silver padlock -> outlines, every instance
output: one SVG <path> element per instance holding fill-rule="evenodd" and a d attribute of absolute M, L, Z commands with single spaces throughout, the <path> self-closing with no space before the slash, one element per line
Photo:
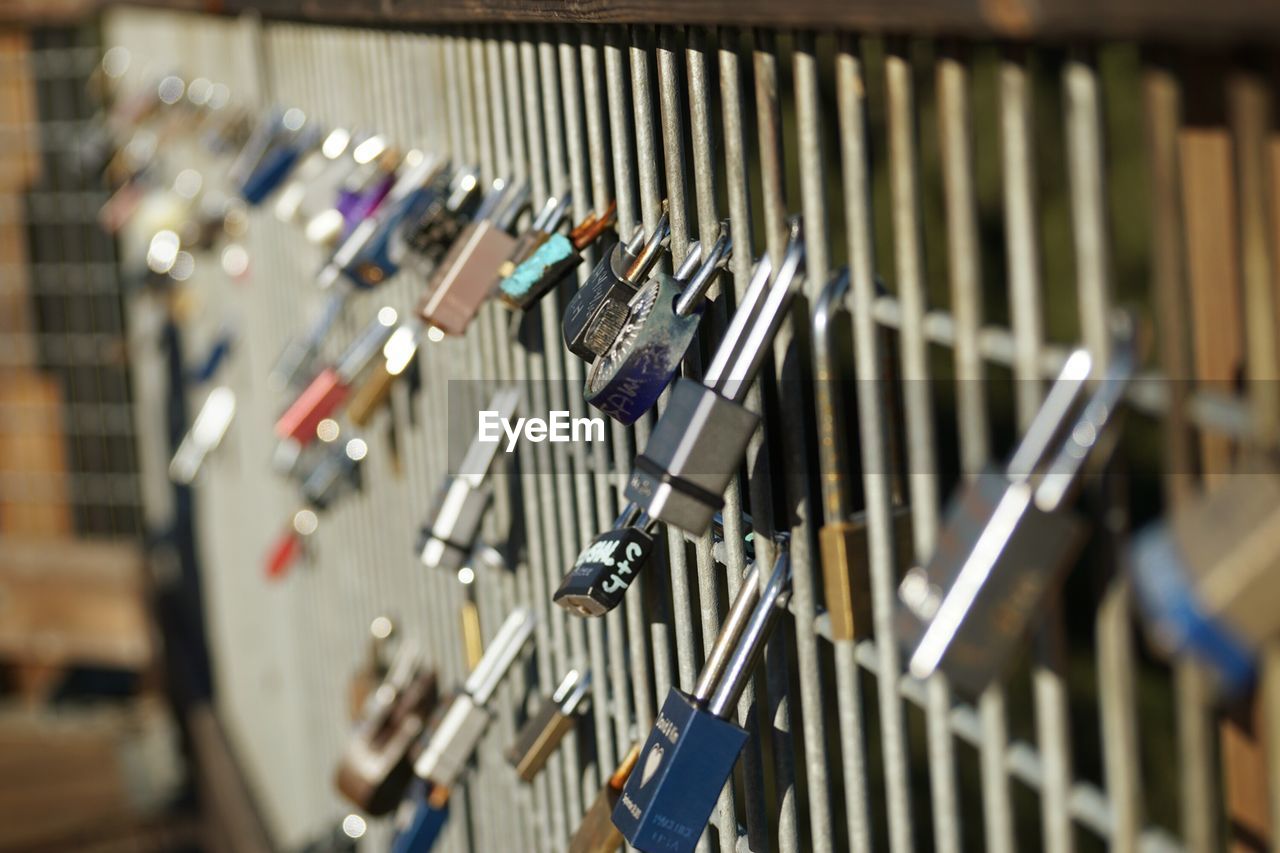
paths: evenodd
<path fill-rule="evenodd" d="M 180 444 L 171 461 L 168 469 L 170 480 L 181 485 L 190 485 L 198 474 L 208 454 L 214 451 L 222 441 L 234 417 L 236 405 L 234 392 L 226 386 L 220 386 L 211 390 L 204 402 L 190 429 Z"/>
<path fill-rule="evenodd" d="M 280 192 L 274 206 L 274 214 L 283 223 L 307 222 L 328 207 L 346 178 L 356 165 L 351 153 L 354 136 L 348 128 L 335 128 L 326 135 L 319 148 L 311 152 L 296 168 L 294 175 Z"/>
<path fill-rule="evenodd" d="M 706 295 L 715 280 L 716 274 L 729 259 L 732 249 L 728 225 L 725 220 L 718 239 L 705 256 L 699 243 L 693 243 L 684 262 L 673 277 L 660 273 L 648 280 L 629 302 L 627 319 L 613 343 L 593 362 L 584 393 L 587 402 L 624 425 L 632 424 L 653 407 L 677 372 L 696 335 L 706 302 Z"/>
<path fill-rule="evenodd" d="M 491 717 L 487 704 L 499 684 L 519 656 L 526 642 L 532 635 L 536 621 L 535 613 L 529 608 L 518 608 L 511 613 L 485 651 L 480 661 L 433 731 L 414 763 L 414 772 L 419 778 L 436 785 L 451 787 L 457 782 L 486 729 Z"/>
<path fill-rule="evenodd" d="M 952 501 L 932 557 L 925 566 L 912 568 L 900 583 L 897 632 L 907 652 L 910 674 L 923 679 L 941 669 L 957 687 L 977 695 L 1000 674 L 1011 653 L 1017 648 L 1043 596 L 1077 554 L 1088 528 L 1084 520 L 1066 509 L 1086 460 L 1095 453 L 1104 456 L 1113 444 L 1107 431 L 1136 367 L 1136 348 L 1132 317 L 1117 317 L 1117 336 L 1110 364 L 1076 417 L 1070 418 L 1094 365 L 1087 350 L 1075 350 L 1070 356 L 1005 469 L 989 468 L 964 487 Z"/>
<path fill-rule="evenodd" d="M 481 522 L 492 497 L 492 474 L 500 447 L 501 441 L 482 441 L 478 432 L 461 463 L 457 474 L 449 477 L 439 491 L 422 530 L 419 553 L 422 563 L 429 568 L 456 571 L 468 562 L 479 533 Z M 487 409 L 496 412 L 504 422 L 514 416 L 519 404 L 519 389 L 505 387 L 494 395 Z"/>
<path fill-rule="evenodd" d="M 723 502 L 723 495 L 740 466 L 747 446 L 761 418 L 741 404 L 768 352 L 769 347 L 804 276 L 804 245 L 800 219 L 791 219 L 787 247 L 776 269 L 767 254 L 763 257 L 701 383 L 682 377 L 673 387 L 668 406 L 657 423 L 642 454 L 637 457 L 624 495 L 654 517 L 696 535 L 705 531 Z"/>

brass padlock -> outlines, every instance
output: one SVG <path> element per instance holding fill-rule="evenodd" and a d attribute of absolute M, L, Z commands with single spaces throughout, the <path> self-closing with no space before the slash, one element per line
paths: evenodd
<path fill-rule="evenodd" d="M 633 745 L 618 767 L 608 780 L 588 810 L 570 842 L 569 853 L 614 853 L 624 841 L 622 834 L 613 824 L 612 814 L 621 796 L 622 791 L 639 758 L 641 745 L 637 743 Z"/>
<path fill-rule="evenodd" d="M 539 709 L 520 730 L 512 747 L 508 750 L 507 758 L 523 781 L 531 782 L 544 767 L 563 739 L 574 729 L 591 683 L 590 673 L 581 674 L 576 670 L 571 670 L 548 701 L 544 701 Z"/>

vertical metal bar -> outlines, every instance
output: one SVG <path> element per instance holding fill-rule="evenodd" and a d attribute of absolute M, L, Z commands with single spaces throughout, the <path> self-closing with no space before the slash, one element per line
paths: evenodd
<path fill-rule="evenodd" d="M 780 258 L 784 250 L 786 222 L 785 169 L 776 46 L 772 32 L 756 31 L 753 55 L 757 131 L 760 157 L 766 246 L 772 258 Z M 779 849 L 793 850 L 798 840 L 796 789 L 787 665 L 787 637 L 775 633 L 766 648 L 766 670 L 774 750 L 774 788 L 777 799 Z M 754 525 L 767 541 L 757 547 L 758 559 L 768 566 L 776 556 L 769 534 L 779 526 L 772 511 L 775 477 L 762 477 L 764 470 L 773 471 L 776 463 L 770 456 L 767 468 L 760 467 L 765 455 L 763 445 L 750 479 Z M 803 456 L 789 439 L 800 439 L 804 425 L 789 423 L 780 426 L 786 456 L 782 467 L 798 464 L 803 471 Z M 783 365 L 791 336 L 789 327 L 783 326 L 772 344 L 776 367 Z M 793 564 L 807 562 L 807 532 L 801 527 L 791 542 Z"/>
<path fill-rule="evenodd" d="M 1243 279 L 1245 364 L 1254 444 L 1266 452 L 1280 447 L 1280 354 L 1277 349 L 1274 239 L 1272 154 L 1271 149 L 1271 100 L 1273 94 L 1262 75 L 1243 69 L 1234 72 L 1228 82 L 1228 114 L 1235 145 L 1237 195 L 1240 207 L 1240 250 Z M 1262 720 L 1255 735 L 1260 762 L 1265 769 L 1272 845 L 1280 833 L 1280 746 L 1276 742 L 1280 735 L 1280 643 L 1272 639 L 1264 644 L 1259 657 L 1260 678 L 1254 718 Z"/>
<path fill-rule="evenodd" d="M 1010 312 L 1015 351 L 1013 368 L 1018 429 L 1026 429 L 1038 410 L 1042 393 L 1041 359 L 1043 346 L 1042 287 L 1036 207 L 1031 79 L 1025 58 L 1011 50 L 1002 58 L 999 72 L 1001 145 Z M 1037 653 L 1032 672 L 1038 745 L 1042 760 L 1041 839 L 1047 853 L 1066 853 L 1074 848 L 1069 802 L 1071 779 L 1067 685 L 1063 676 L 1065 631 L 1060 600 L 1053 595 L 1041 610 L 1044 623 L 1037 633 Z"/>
<path fill-rule="evenodd" d="M 803 499 L 791 502 L 799 509 L 792 530 L 792 608 L 795 615 L 795 641 L 799 672 L 801 716 L 803 730 L 811 844 L 815 851 L 832 850 L 832 838 L 824 704 L 814 620 L 816 614 L 814 565 L 816 513 L 809 486 L 814 482 L 806 464 L 811 455 L 813 429 L 805 415 L 810 409 L 800 391 L 807 380 L 798 370 L 783 374 L 782 399 L 793 398 L 798 406 L 784 406 L 784 434 L 792 436 L 787 443 L 790 465 L 804 472 L 801 488 L 794 489 Z M 821 114 L 820 72 L 814 36 L 809 33 L 798 33 L 793 57 L 802 210 L 804 215 L 806 260 L 805 294 L 813 299 L 830 279 L 830 226 L 826 200 L 826 181 Z M 792 364 L 812 364 L 805 334 L 796 334 L 786 346 L 801 353 L 792 352 Z M 808 300 L 796 300 L 800 303 L 793 312 L 792 323 L 809 325 Z M 788 480 L 797 480 L 794 472 Z"/>
<path fill-rule="evenodd" d="M 1077 54 L 1068 61 L 1064 69 L 1068 175 L 1077 271 L 1077 284 L 1083 341 L 1100 364 L 1105 364 L 1110 352 L 1108 313 L 1110 301 L 1100 94 L 1096 70 L 1088 59 Z M 1105 777 L 1113 813 L 1112 849 L 1133 850 L 1141 828 L 1141 791 L 1132 642 L 1129 620 L 1131 590 L 1126 578 L 1111 582 L 1099 607 L 1096 632 Z"/>
<path fill-rule="evenodd" d="M 722 31 L 718 55 L 729 216 L 734 228 L 734 249 L 730 262 L 736 299 L 741 299 L 750 280 L 753 268 L 752 208 L 749 193 L 749 139 L 745 125 L 746 97 L 742 89 L 742 73 L 739 49 L 734 43 L 737 31 Z M 744 750 L 743 760 L 744 792 L 748 845 L 753 851 L 769 848 L 768 814 L 764 800 L 761 742 L 768 723 L 760 717 L 754 703 L 759 692 L 753 680 L 748 683 L 738 704 L 738 720 L 751 731 L 752 736 Z M 746 531 L 741 514 L 729 513 L 726 503 L 725 536 L 729 559 L 728 593 L 731 598 L 736 596 L 741 586 L 746 556 L 742 544 Z M 762 439 L 758 433 L 747 445 L 747 470 L 760 470 Z M 755 412 L 762 409 L 760 388 L 753 386 L 743 403 Z M 743 492 L 736 482 L 727 493 L 741 505 Z M 766 555 L 757 552 L 757 560 L 767 559 Z"/>
<path fill-rule="evenodd" d="M 986 408 L 984 368 L 978 340 L 982 318 L 981 266 L 971 140 L 972 134 L 968 96 L 969 72 L 967 60 L 953 47 L 937 59 L 937 93 L 949 254 L 948 266 L 955 337 L 954 351 L 961 471 L 972 478 L 988 463 L 990 455 L 990 430 Z M 1005 760 L 1008 738 L 1003 687 L 998 682 L 984 690 L 978 701 L 983 733 L 980 749 L 984 820 L 987 850 L 1009 853 L 1014 849 L 1012 810 Z"/>
<path fill-rule="evenodd" d="M 905 44 L 895 43 L 886 54 L 886 74 L 893 232 L 898 286 L 902 312 L 901 351 L 904 408 L 906 421 L 908 470 L 916 558 L 924 561 L 934 550 L 938 526 L 938 486 L 926 342 L 923 331 L 926 300 L 916 152 L 913 70 Z M 953 746 L 948 721 L 950 692 L 944 677 L 934 676 L 927 683 L 926 719 L 935 845 L 940 852 L 958 851 L 960 846 L 959 812 Z"/>
<path fill-rule="evenodd" d="M 695 194 L 700 243 L 710 246 L 719 235 L 716 187 L 715 145 L 708 63 L 707 32 L 701 29 L 689 29 L 686 56 Z M 717 571 L 712 556 L 710 535 L 706 534 L 694 540 L 703 650 L 711 648 L 719 632 L 722 602 L 717 581 Z M 722 853 L 730 853 L 737 848 L 738 825 L 733 785 L 726 785 L 721 792 L 715 818 Z M 709 331 L 724 324 L 726 299 L 722 298 L 710 307 L 703 329 Z M 736 482 L 726 496 L 724 512 L 727 516 L 742 517 Z M 701 376 L 701 366 L 696 346 L 685 358 L 685 376 Z"/>

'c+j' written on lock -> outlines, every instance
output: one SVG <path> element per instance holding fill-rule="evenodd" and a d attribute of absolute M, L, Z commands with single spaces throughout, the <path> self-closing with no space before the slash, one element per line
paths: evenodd
<path fill-rule="evenodd" d="M 502 441 L 505 435 L 505 453 L 512 453 L 521 439 L 534 443 L 548 441 L 554 443 L 603 441 L 605 437 L 605 423 L 602 418 L 586 417 L 572 418 L 569 411 L 551 410 L 548 418 L 528 417 L 518 417 L 513 420 L 504 416 L 496 410 L 479 410 L 478 415 L 478 441 L 487 443 Z"/>

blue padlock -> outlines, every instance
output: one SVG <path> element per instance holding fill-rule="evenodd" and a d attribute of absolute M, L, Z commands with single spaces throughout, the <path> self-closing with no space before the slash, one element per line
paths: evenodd
<path fill-rule="evenodd" d="M 694 339 L 705 307 L 708 290 L 732 252 L 727 219 L 722 225 L 719 238 L 705 257 L 700 245 L 695 242 L 680 269 L 672 276 L 659 273 L 648 281 L 630 302 L 628 318 L 612 345 L 594 361 L 583 392 L 587 402 L 622 424 L 631 425 L 656 404 L 659 397 L 675 376 Z"/>
<path fill-rule="evenodd" d="M 790 584 L 790 553 L 782 548 L 763 592 L 754 563 L 742 584 L 691 696 L 672 688 L 612 814 L 612 821 L 631 845 L 645 853 L 690 853 L 694 850 L 747 739 L 747 732 L 726 718 L 734 709 Z"/>
<path fill-rule="evenodd" d="M 317 134 L 308 126 L 305 114 L 295 108 L 264 121 L 254 132 L 230 170 L 231 181 L 238 186 L 240 196 L 251 206 L 259 205 L 281 185 L 305 152 L 317 142 Z"/>
<path fill-rule="evenodd" d="M 447 788 L 416 779 L 396 814 L 395 823 L 396 832 L 391 845 L 391 853 L 425 853 L 433 848 L 443 830 L 449 815 L 449 792 Z"/>
<path fill-rule="evenodd" d="M 372 288 L 384 283 L 397 273 L 407 253 L 407 244 L 401 234 L 406 223 L 420 219 L 432 205 L 449 196 L 449 176 L 441 173 L 445 164 L 436 158 L 413 150 L 406 157 L 406 166 L 377 213 L 360 223 L 335 254 L 334 262 L 349 281 L 358 288 Z"/>
<path fill-rule="evenodd" d="M 1280 580 L 1280 478 L 1268 460 L 1253 460 L 1248 469 L 1226 478 L 1211 491 L 1175 508 L 1166 519 L 1146 528 L 1133 537 L 1128 562 L 1138 608 L 1153 646 L 1165 655 L 1192 658 L 1204 666 L 1225 694 L 1240 694 L 1254 682 L 1258 652 L 1280 629 L 1276 590 Z"/>

